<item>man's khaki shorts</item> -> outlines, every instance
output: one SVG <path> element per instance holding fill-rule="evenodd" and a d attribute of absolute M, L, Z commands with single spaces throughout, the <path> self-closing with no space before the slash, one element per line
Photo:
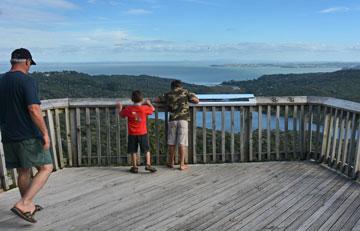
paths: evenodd
<path fill-rule="evenodd" d="M 168 145 L 179 145 L 188 146 L 188 121 L 184 120 L 179 120 L 175 121 L 170 121 L 168 124 Z"/>

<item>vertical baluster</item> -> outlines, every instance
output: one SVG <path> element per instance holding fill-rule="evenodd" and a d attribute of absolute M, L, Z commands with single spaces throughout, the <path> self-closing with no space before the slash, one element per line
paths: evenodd
<path fill-rule="evenodd" d="M 18 187 L 18 174 L 16 169 L 11 169 L 10 172 L 10 176 L 12 180 L 12 186 L 14 187 Z"/>
<path fill-rule="evenodd" d="M 49 126 L 51 142 L 51 146 L 53 162 L 54 169 L 57 170 L 59 169 L 58 159 L 56 146 L 57 146 L 54 123 L 53 114 L 51 110 L 47 110 L 47 114 Z"/>
<path fill-rule="evenodd" d="M 300 152 L 301 160 L 303 160 L 305 159 L 304 150 L 304 134 L 305 126 L 304 105 L 301 105 L 300 108 L 300 114 L 299 123 L 300 121 L 299 134 Z"/>
<path fill-rule="evenodd" d="M 258 158 L 257 156 L 258 161 L 261 161 L 262 160 L 261 155 L 262 157 L 262 107 L 260 104 L 258 107 Z"/>
<path fill-rule="evenodd" d="M 65 119 L 66 129 L 67 147 L 67 158 L 68 164 L 71 168 L 73 165 L 73 156 L 72 152 L 73 148 L 72 149 L 71 134 L 70 118 L 70 114 L 69 109 L 67 106 L 65 109 Z"/>
<path fill-rule="evenodd" d="M 340 117 L 341 121 L 340 126 L 340 135 L 338 139 L 339 144 L 338 146 L 336 160 L 336 168 L 338 168 L 340 166 L 341 162 L 340 157 L 341 159 L 342 148 L 344 141 L 345 137 L 344 136 L 345 128 L 344 130 L 345 122 L 344 115 L 345 113 L 342 109 Z"/>
<path fill-rule="evenodd" d="M 159 127 L 159 111 L 158 113 L 159 108 L 157 106 L 155 109 L 155 126 L 156 142 L 156 164 L 159 165 L 160 163 L 160 142 L 159 129 L 158 125 Z"/>
<path fill-rule="evenodd" d="M 284 135 L 285 133 L 284 140 L 284 147 L 285 159 L 288 160 L 289 158 L 288 154 L 289 150 L 289 148 L 288 141 L 289 143 L 288 137 L 289 129 L 288 124 L 289 126 L 288 122 L 289 106 L 287 105 L 285 106 L 284 125 Z"/>
<path fill-rule="evenodd" d="M 221 108 L 221 150 L 222 158 L 222 162 L 225 162 L 226 161 L 226 157 L 225 140 L 225 108 L 223 105 Z"/>
<path fill-rule="evenodd" d="M 98 108 L 95 109 L 96 115 L 96 133 L 97 151 L 97 157 L 98 165 L 102 165 L 101 151 L 101 118 L 100 109 Z"/>
<path fill-rule="evenodd" d="M 330 120 L 331 109 L 326 107 L 325 106 L 324 111 L 325 117 L 323 129 L 323 134 L 322 145 L 320 157 L 319 161 L 321 162 L 324 161 L 326 154 L 328 138 L 329 134 Z"/>
<path fill-rule="evenodd" d="M 109 109 L 107 106 L 105 109 L 106 122 L 107 136 L 106 148 L 107 158 L 107 164 L 110 165 L 111 163 L 111 133 L 110 116 Z"/>
<path fill-rule="evenodd" d="M 55 111 L 55 121 L 56 133 L 58 148 L 59 152 L 58 157 L 59 155 L 59 164 L 60 168 L 64 168 L 64 161 L 63 152 L 62 143 L 61 134 L 60 119 L 59 117 L 60 111 L 61 110 L 57 109 Z"/>
<path fill-rule="evenodd" d="M 117 160 L 117 164 L 122 164 L 123 162 L 121 156 L 122 158 L 121 151 L 121 131 L 120 116 L 117 110 L 115 110 L 116 129 L 116 148 Z M 156 134 L 158 134 L 157 132 Z"/>
<path fill-rule="evenodd" d="M 351 177 L 352 175 L 353 166 L 352 166 L 354 154 L 354 147 L 356 136 L 356 115 L 357 114 L 353 113 L 352 121 L 351 124 L 352 124 L 351 128 L 352 134 L 351 132 L 350 145 L 347 161 L 347 169 L 346 174 Z"/>
<path fill-rule="evenodd" d="M 317 106 L 317 112 L 316 121 L 315 123 L 316 127 L 315 144 L 314 159 L 318 160 L 320 157 L 320 145 L 321 147 L 320 140 L 320 131 L 321 117 L 321 106 Z"/>
<path fill-rule="evenodd" d="M 342 161 L 341 170 L 344 171 L 345 171 L 346 165 L 347 163 L 348 153 L 349 137 L 351 125 L 350 118 L 350 113 L 351 112 L 347 111 L 345 127 L 344 142 L 342 153 Z"/>
<path fill-rule="evenodd" d="M 267 160 L 271 160 L 271 107 L 269 104 L 267 107 Z"/>
<path fill-rule="evenodd" d="M 240 109 L 240 161 L 243 162 L 245 161 L 245 141 L 246 133 L 245 116 L 245 109 L 246 108 L 242 107 Z"/>
<path fill-rule="evenodd" d="M 276 156 L 276 160 L 280 160 L 280 107 L 278 104 L 276 107 L 276 127 L 275 142 Z"/>
<path fill-rule="evenodd" d="M 7 190 L 9 189 L 9 184 L 7 176 L 7 171 L 5 163 L 5 159 L 3 147 L 3 145 L 0 141 L 0 172 L 1 184 L 2 189 Z M 0 139 L 1 141 L 1 131 L 0 133 Z"/>
<path fill-rule="evenodd" d="M 164 139 L 165 137 L 164 143 L 166 144 L 165 147 L 165 153 L 168 153 L 168 125 L 169 120 L 168 116 L 168 112 L 166 110 L 164 114 L 165 118 L 165 134 Z M 188 129 L 190 134 L 189 138 L 189 142 L 190 140 L 191 142 L 190 137 L 192 137 L 192 133 L 191 129 Z M 187 160 L 184 162 L 188 163 L 188 154 L 185 158 Z M 170 160 L 168 160 L 168 163 L 170 163 Z"/>
<path fill-rule="evenodd" d="M 87 164 L 90 165 L 91 165 L 92 160 L 91 159 L 92 148 L 91 139 L 91 129 L 90 110 L 91 109 L 87 108 L 85 109 L 86 119 L 85 117 L 86 129 L 87 151 Z"/>
<path fill-rule="evenodd" d="M 358 127 L 357 132 L 358 134 L 357 139 L 356 150 L 354 154 L 354 168 L 352 176 L 353 178 L 357 178 L 359 176 L 360 164 L 360 121 L 356 123 L 358 123 Z"/>
<path fill-rule="evenodd" d="M 332 148 L 330 160 L 329 164 L 332 165 L 336 164 L 335 163 L 336 150 L 338 138 L 339 121 L 339 114 L 337 110 L 336 110 L 334 122 L 334 132 L 332 142 Z M 341 114 L 340 116 L 342 116 L 342 112 L 341 110 Z"/>
<path fill-rule="evenodd" d="M 293 152 L 294 158 L 298 159 L 296 144 L 297 142 L 296 136 L 297 138 L 297 105 L 294 105 L 293 116 L 293 135 L 292 139 L 293 143 Z"/>
<path fill-rule="evenodd" d="M 80 166 L 82 165 L 82 145 L 81 128 L 81 110 L 80 108 L 76 108 L 76 117 L 77 135 L 77 165 Z"/>
<path fill-rule="evenodd" d="M 234 162 L 235 161 L 234 157 L 235 147 L 235 137 L 234 139 L 235 121 L 234 117 L 235 111 L 233 110 L 235 110 L 233 106 L 231 108 L 231 119 L 230 117 L 231 123 L 231 152 L 230 150 L 231 156 L 231 162 Z"/>
<path fill-rule="evenodd" d="M 313 133 L 312 129 L 313 119 L 314 114 L 313 111 L 313 105 L 309 105 L 308 113 L 307 114 L 306 118 L 307 127 L 307 131 L 305 134 L 306 143 L 306 147 L 305 151 L 307 156 L 305 157 L 308 159 L 310 159 L 310 154 L 314 152 L 312 152 L 313 148 L 313 140 L 312 142 Z"/>
<path fill-rule="evenodd" d="M 196 164 L 197 162 L 197 149 L 196 151 L 197 143 L 197 119 L 196 117 L 197 113 L 197 109 L 194 105 L 193 109 L 193 113 L 192 128 L 192 147 L 193 157 L 192 155 L 193 163 Z"/>
<path fill-rule="evenodd" d="M 331 156 L 332 139 L 334 135 L 334 127 L 335 119 L 337 115 L 337 110 L 336 108 L 334 114 L 333 112 L 331 113 L 330 126 L 328 139 L 326 157 L 325 155 L 325 160 L 329 165 Z"/>
<path fill-rule="evenodd" d="M 216 142 L 216 107 L 212 107 L 212 146 L 213 162 L 215 163 L 217 161 L 217 157 Z"/>
<path fill-rule="evenodd" d="M 253 108 L 251 105 L 249 108 L 247 119 L 248 133 L 249 141 L 248 139 L 249 147 L 249 161 L 253 161 L 253 140 L 252 123 L 252 116 Z"/>
<path fill-rule="evenodd" d="M 206 107 L 202 107 L 202 130 L 203 142 L 202 140 L 203 144 L 203 157 L 202 155 L 203 159 L 203 163 L 206 163 L 207 161 L 206 157 L 207 155 L 207 139 L 206 134 L 207 136 L 206 119 Z"/>

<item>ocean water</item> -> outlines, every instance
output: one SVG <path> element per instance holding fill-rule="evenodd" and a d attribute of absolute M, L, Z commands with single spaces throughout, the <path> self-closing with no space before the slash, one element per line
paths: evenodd
<path fill-rule="evenodd" d="M 50 63 L 39 63 L 30 70 L 43 72 L 52 71 L 62 71 L 64 70 L 81 72 L 93 75 L 97 75 L 101 74 L 110 75 L 124 74 L 129 75 L 141 75 L 143 74 L 167 78 L 179 79 L 185 82 L 206 85 L 217 85 L 224 81 L 235 80 L 248 80 L 255 79 L 266 74 L 277 74 L 300 73 L 325 72 L 330 72 L 338 70 L 338 68 L 323 67 L 313 68 L 305 68 L 263 67 L 215 67 L 209 66 L 215 63 L 192 63 L 188 62 L 180 63 L 170 63 L 152 62 L 150 63 L 138 62 L 132 63 Z M 10 68 L 10 64 L 0 64 L 0 73 L 6 72 Z"/>

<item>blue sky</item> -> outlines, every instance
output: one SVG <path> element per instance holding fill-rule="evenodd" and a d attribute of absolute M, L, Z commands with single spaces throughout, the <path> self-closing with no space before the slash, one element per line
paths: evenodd
<path fill-rule="evenodd" d="M 7 61 L 12 50 L 18 47 L 28 47 L 38 61 L 45 62 L 79 62 L 136 61 L 220 61 L 243 62 L 266 61 L 276 62 L 291 61 L 360 61 L 360 1 L 354 0 L 75 0 L 0 0 L 0 61 Z"/>

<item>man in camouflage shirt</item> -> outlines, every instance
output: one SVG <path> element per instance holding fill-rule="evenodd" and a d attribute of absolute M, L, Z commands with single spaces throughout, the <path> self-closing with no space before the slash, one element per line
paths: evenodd
<path fill-rule="evenodd" d="M 187 155 L 188 143 L 188 122 L 190 118 L 189 102 L 197 104 L 199 101 L 195 94 L 190 92 L 182 87 L 181 81 L 175 79 L 171 84 L 171 91 L 162 96 L 159 97 L 156 101 L 160 103 L 164 103 L 167 107 L 170 114 L 170 117 L 168 125 L 168 135 L 169 157 L 167 166 L 170 168 L 174 168 L 174 159 L 175 155 L 176 145 L 178 145 L 178 149 L 180 157 L 180 170 L 184 170 L 187 169 L 187 165 L 185 165 L 185 156 Z"/>

